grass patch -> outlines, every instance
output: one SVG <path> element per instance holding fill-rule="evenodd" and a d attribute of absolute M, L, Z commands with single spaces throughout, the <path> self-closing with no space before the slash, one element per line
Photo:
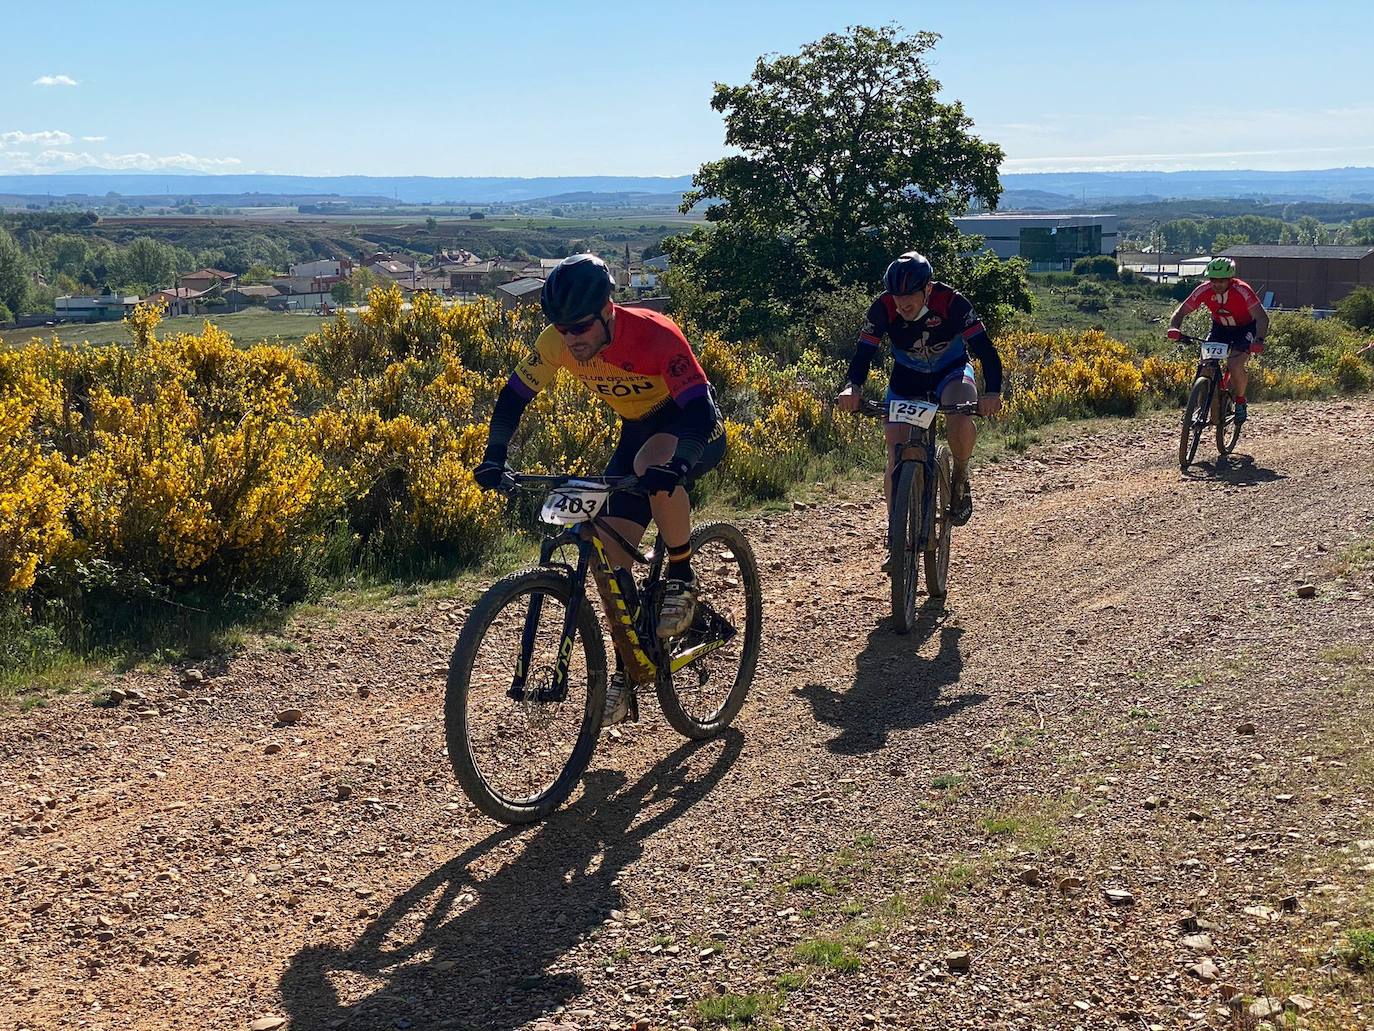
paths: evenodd
<path fill-rule="evenodd" d="M 981 821 L 984 830 L 989 836 L 1013 839 L 1023 849 L 1034 852 L 1041 852 L 1053 845 L 1060 835 L 1062 818 L 1070 807 L 1069 800 L 1062 798 L 1040 800 L 1005 810 L 990 813 Z"/>
<path fill-rule="evenodd" d="M 1374 973 L 1374 928 L 1362 928 L 1347 931 L 1347 946 L 1344 956 L 1346 964 L 1355 970 Z"/>
<path fill-rule="evenodd" d="M 955 774 L 951 773 L 938 775 L 931 780 L 931 788 L 939 790 L 944 790 L 958 787 L 964 784 L 966 780 L 966 776 L 962 774 Z"/>
<path fill-rule="evenodd" d="M 848 973 L 858 970 L 861 965 L 861 960 L 844 941 L 827 938 L 817 938 L 799 944 L 795 950 L 797 958 L 811 966 Z"/>
<path fill-rule="evenodd" d="M 775 980 L 775 985 L 780 992 L 784 993 L 802 988 L 806 983 L 806 975 L 799 971 L 790 971 L 779 975 Z"/>
<path fill-rule="evenodd" d="M 859 849 L 867 851 L 877 847 L 877 838 L 873 834 L 867 833 L 861 833 L 854 838 L 854 846 Z"/>
<path fill-rule="evenodd" d="M 1324 663 L 1334 665 L 1356 665 L 1361 663 L 1364 658 L 1364 652 L 1362 648 L 1354 645 L 1342 644 L 1344 645 L 1334 645 L 1321 649 L 1318 653 L 1318 660 Z"/>
<path fill-rule="evenodd" d="M 793 892 L 818 889 L 825 894 L 834 895 L 838 893 L 837 888 L 829 879 L 814 873 L 805 873 L 792 878 L 787 884 L 788 891 Z"/>
<path fill-rule="evenodd" d="M 976 867 L 967 862 L 961 861 L 952 864 L 947 869 L 936 874 L 931 884 L 919 897 L 918 904 L 924 908 L 935 908 L 944 904 L 952 894 L 972 884 L 977 874 Z"/>
<path fill-rule="evenodd" d="M 1133 719 L 1151 719 L 1153 714 L 1148 710 L 1138 706 L 1133 706 L 1128 712 L 1128 718 Z"/>
<path fill-rule="evenodd" d="M 694 1005 L 698 1019 L 704 1027 L 740 1028 L 756 1026 L 759 1021 L 767 1018 L 776 1012 L 779 1000 L 775 995 L 756 993 L 745 995 L 728 993 L 701 999 Z"/>

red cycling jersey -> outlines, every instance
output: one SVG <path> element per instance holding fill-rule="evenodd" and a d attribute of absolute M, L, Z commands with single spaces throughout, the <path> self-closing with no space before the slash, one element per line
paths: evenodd
<path fill-rule="evenodd" d="M 1215 324 L 1222 326 L 1245 326 L 1255 321 L 1250 310 L 1261 303 L 1258 297 L 1249 284 L 1237 278 L 1231 278 L 1229 287 L 1222 293 L 1215 291 L 1211 282 L 1205 282 L 1196 288 L 1182 304 L 1185 313 L 1191 313 L 1201 306 L 1208 307 Z"/>

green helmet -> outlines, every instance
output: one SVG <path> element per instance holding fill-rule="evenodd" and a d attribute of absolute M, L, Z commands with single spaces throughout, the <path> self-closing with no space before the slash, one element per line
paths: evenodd
<path fill-rule="evenodd" d="M 1203 274 L 1206 279 L 1227 279 L 1235 277 L 1237 273 L 1237 268 L 1234 260 L 1228 257 L 1220 256 L 1212 259 L 1206 266 Z"/>

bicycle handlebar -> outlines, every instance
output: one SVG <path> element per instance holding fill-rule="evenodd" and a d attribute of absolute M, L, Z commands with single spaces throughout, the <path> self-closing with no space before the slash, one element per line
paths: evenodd
<path fill-rule="evenodd" d="M 888 403 L 864 399 L 861 403 L 859 409 L 852 414 L 866 417 L 886 419 L 889 410 Z M 940 414 L 954 414 L 975 416 L 979 415 L 979 402 L 959 402 L 951 405 L 941 404 L 937 406 Z"/>
<path fill-rule="evenodd" d="M 639 484 L 639 478 L 633 474 L 620 476 L 555 474 L 527 474 L 515 472 L 505 472 L 499 489 L 503 492 L 512 492 L 518 489 L 530 489 L 557 488 L 574 481 L 608 486 L 612 491 L 648 494 Z"/>

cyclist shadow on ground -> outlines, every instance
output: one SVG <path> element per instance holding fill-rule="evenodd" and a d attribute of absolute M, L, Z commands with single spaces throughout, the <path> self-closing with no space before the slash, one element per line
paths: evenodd
<path fill-rule="evenodd" d="M 511 1031 L 549 1014 L 579 996 L 585 987 L 577 973 L 546 971 L 622 904 L 616 878 L 642 853 L 645 842 L 707 795 L 734 764 L 742 749 L 743 735 L 732 728 L 713 742 L 686 742 L 624 791 L 625 774 L 601 769 L 586 775 L 581 798 L 528 832 L 521 854 L 485 877 L 476 868 L 489 852 L 523 833 L 510 827 L 495 831 L 412 886 L 370 923 L 353 946 L 312 945 L 295 954 L 280 983 L 292 1029 L 468 1027 Z M 351 1005 L 340 999 L 336 985 L 362 979 L 385 981 Z"/>
<path fill-rule="evenodd" d="M 870 632 L 866 646 L 858 657 L 854 685 L 845 692 L 813 682 L 798 691 L 811 705 L 818 721 L 841 731 L 826 746 L 832 753 L 854 755 L 882 750 L 891 731 L 920 727 L 948 717 L 965 707 L 985 701 L 988 695 L 969 692 L 948 700 L 940 698 L 941 688 L 958 683 L 964 663 L 957 644 L 963 631 L 943 610 L 931 609 L 927 601 L 910 636 L 896 635 L 886 620 Z M 915 654 L 938 631 L 938 652 L 929 659 Z"/>
<path fill-rule="evenodd" d="M 1190 478 L 1217 481 L 1240 486 L 1253 486 L 1286 478 L 1286 474 L 1264 466 L 1257 465 L 1253 456 L 1246 454 L 1233 454 L 1227 458 L 1220 458 L 1214 461 L 1196 463 L 1189 472 Z"/>

